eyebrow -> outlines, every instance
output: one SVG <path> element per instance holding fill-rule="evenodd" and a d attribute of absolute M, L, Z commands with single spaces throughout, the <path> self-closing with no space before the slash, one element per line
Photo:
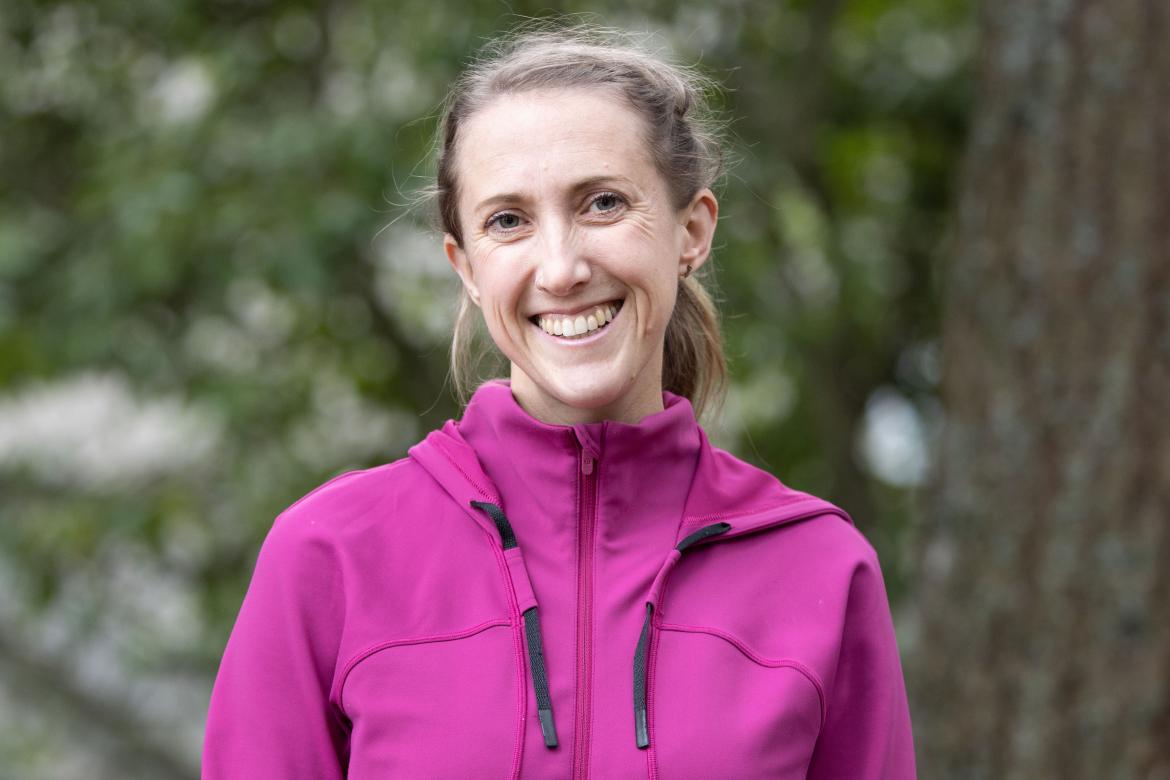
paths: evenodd
<path fill-rule="evenodd" d="M 604 185 L 619 185 L 636 186 L 633 181 L 624 176 L 613 174 L 603 174 L 584 178 L 573 183 L 569 188 L 570 195 L 575 195 L 585 190 Z M 507 192 L 492 195 L 479 202 L 474 208 L 473 213 L 478 213 L 490 207 L 505 203 L 512 203 L 525 201 L 529 198 L 525 193 L 517 192 Z"/>

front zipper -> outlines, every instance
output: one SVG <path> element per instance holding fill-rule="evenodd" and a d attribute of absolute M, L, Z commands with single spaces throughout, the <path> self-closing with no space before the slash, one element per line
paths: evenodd
<path fill-rule="evenodd" d="M 580 461 L 580 468 L 582 485 L 579 508 L 578 565 L 578 621 L 576 726 L 574 734 L 574 757 L 573 778 L 588 778 L 590 744 L 588 723 L 591 710 L 592 648 L 592 590 L 593 542 L 596 508 L 596 490 L 595 457 L 582 447 Z"/>

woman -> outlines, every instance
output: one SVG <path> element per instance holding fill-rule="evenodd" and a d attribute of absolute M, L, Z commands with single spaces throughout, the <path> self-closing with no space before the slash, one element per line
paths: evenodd
<path fill-rule="evenodd" d="M 204 778 L 628 778 L 905 778 L 914 776 L 910 721 L 879 561 L 843 511 L 713 447 L 695 419 L 724 376 L 714 309 L 693 274 L 708 259 L 719 207 L 710 187 L 719 169 L 719 153 L 700 122 L 701 92 L 691 74 L 616 38 L 579 31 L 522 35 L 481 58 L 454 88 L 441 126 L 437 189 L 446 252 L 466 295 L 452 354 L 461 382 L 468 316 L 477 307 L 495 344 L 510 363 L 510 378 L 480 384 L 458 421 L 449 421 L 392 464 L 340 476 L 295 503 L 278 518 L 265 542 L 217 677 L 204 742 Z"/>

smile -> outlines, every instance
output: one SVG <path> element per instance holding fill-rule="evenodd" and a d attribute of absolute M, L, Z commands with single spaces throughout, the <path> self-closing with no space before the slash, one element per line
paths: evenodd
<path fill-rule="evenodd" d="M 590 343 L 599 339 L 610 329 L 610 325 L 618 316 L 624 304 L 624 300 L 616 300 L 574 315 L 564 316 L 555 315 L 547 316 L 540 315 L 530 318 L 530 322 L 548 337 L 562 344 L 581 344 Z"/>

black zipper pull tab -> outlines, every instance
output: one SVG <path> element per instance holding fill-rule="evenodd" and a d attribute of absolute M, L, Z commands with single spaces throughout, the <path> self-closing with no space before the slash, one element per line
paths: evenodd
<path fill-rule="evenodd" d="M 633 675 L 634 681 L 634 711 L 637 749 L 646 749 L 649 744 L 647 722 L 647 701 L 646 668 L 647 643 L 650 629 L 653 606 L 647 602 L 646 609 L 646 614 L 634 657 Z"/>
<path fill-rule="evenodd" d="M 539 722 L 545 745 L 548 749 L 557 748 L 558 742 L 552 710 L 550 694 L 538 613 L 535 605 L 525 610 L 522 615 L 529 653 L 529 668 L 537 701 Z M 519 552 L 516 538 L 510 523 L 501 508 L 493 503 L 472 500 L 471 505 L 488 513 L 496 525 L 500 536 L 502 549 L 506 551 L 515 548 Z"/>
<path fill-rule="evenodd" d="M 647 717 L 648 684 L 647 671 L 647 654 L 654 602 L 646 602 L 646 613 L 634 656 L 633 669 L 634 689 L 633 693 L 636 747 L 645 750 L 649 745 Z M 727 522 L 718 522 L 703 527 L 689 535 L 676 545 L 677 556 L 674 560 L 694 544 L 709 537 L 725 533 L 732 528 Z M 668 568 L 672 562 L 668 559 Z"/>
<path fill-rule="evenodd" d="M 550 749 L 557 747 L 558 742 L 551 704 L 551 700 L 546 669 L 538 615 L 536 607 L 531 607 L 523 615 L 530 656 L 530 667 L 538 709 L 538 718 L 545 746 Z"/>

